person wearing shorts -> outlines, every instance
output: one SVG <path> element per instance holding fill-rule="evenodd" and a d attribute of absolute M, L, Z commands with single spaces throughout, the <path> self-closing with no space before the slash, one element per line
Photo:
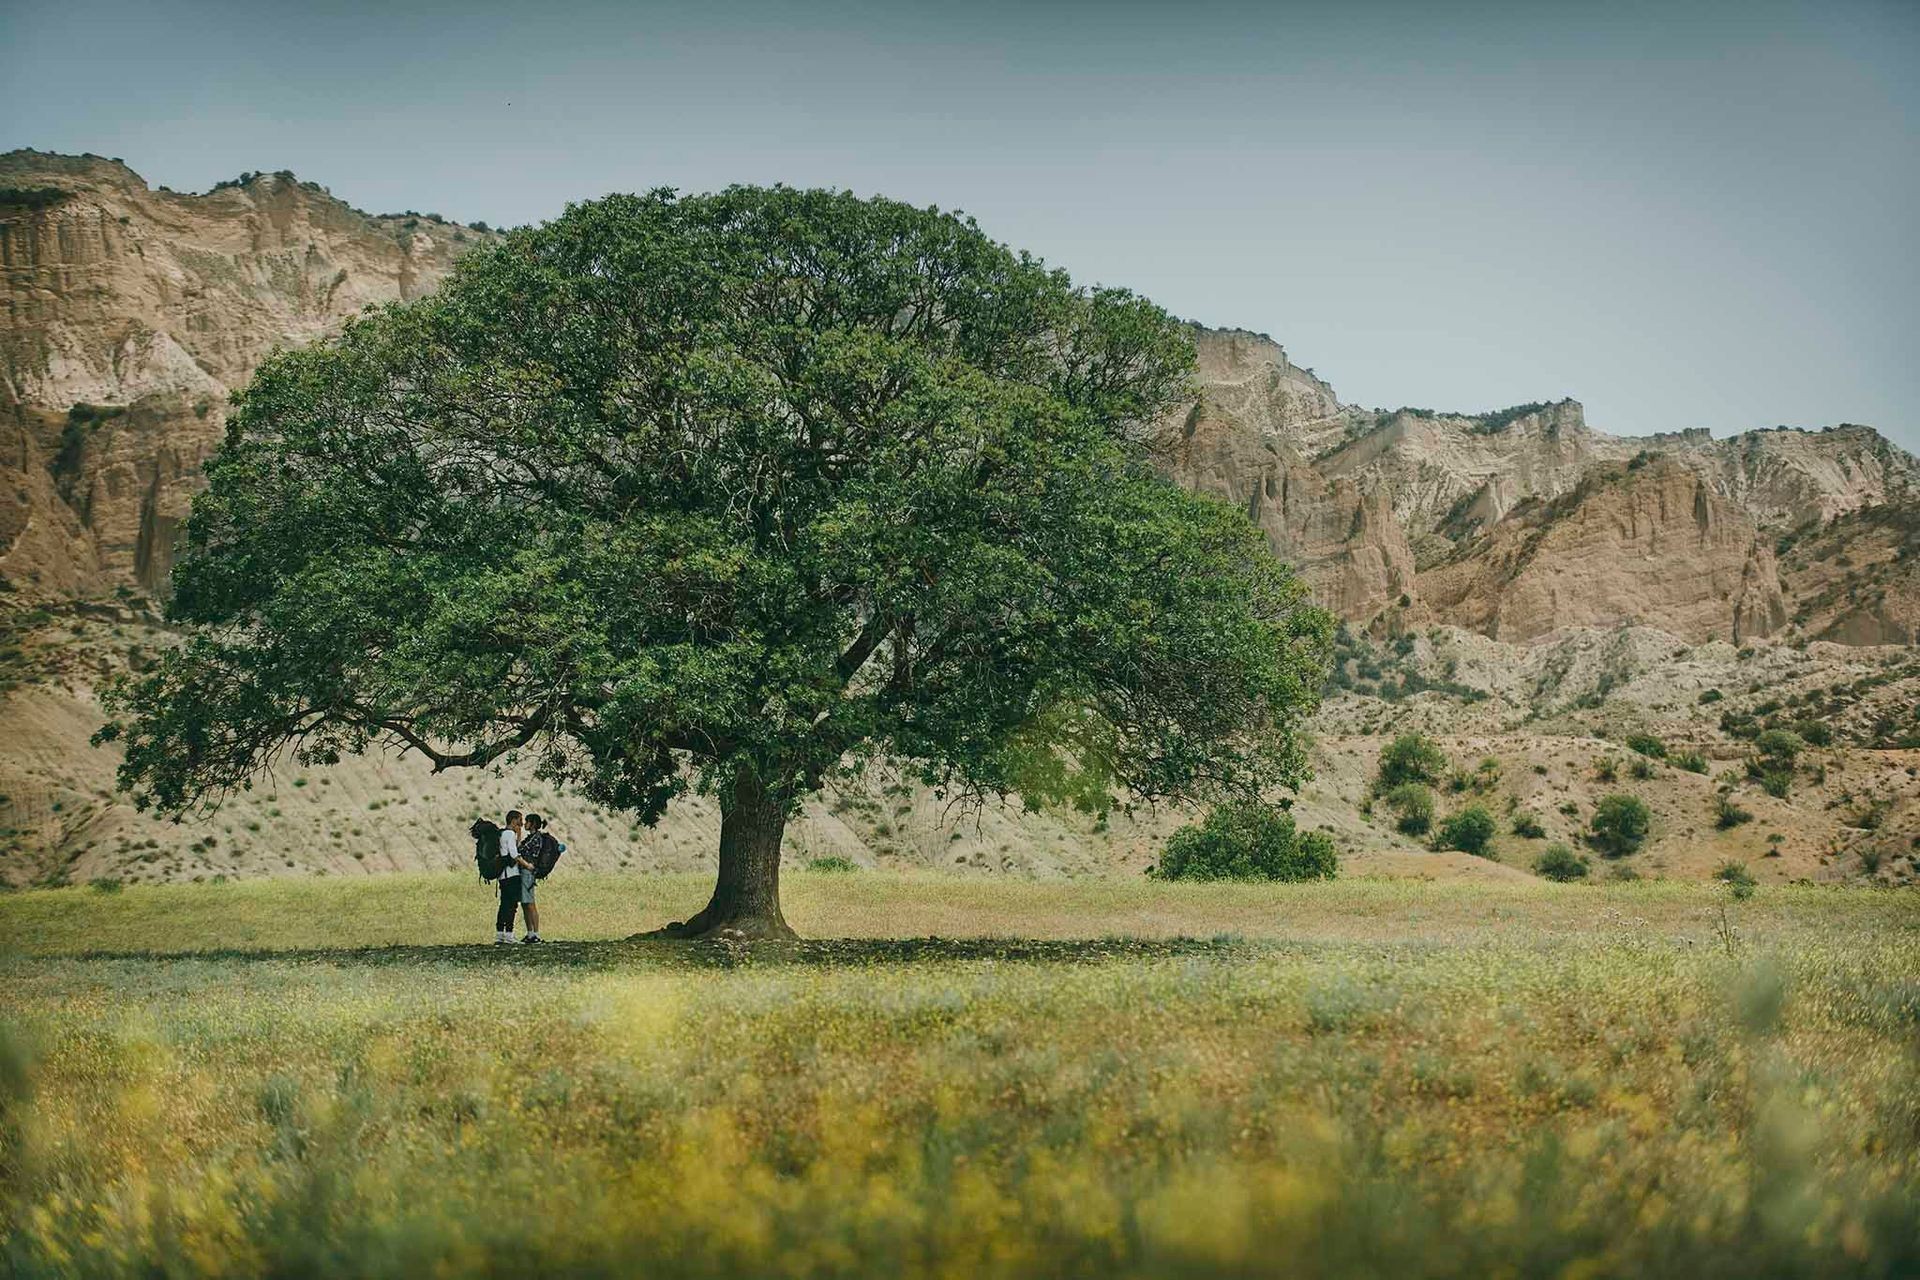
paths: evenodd
<path fill-rule="evenodd" d="M 533 864 L 521 855 L 520 840 L 524 830 L 523 814 L 518 810 L 509 810 L 499 838 L 502 869 L 499 881 L 500 899 L 496 915 L 496 945 L 514 944 L 513 924 L 516 910 L 524 912 L 528 929 L 524 942 L 537 943 L 542 941 L 537 932 L 537 910 L 533 905 Z"/>

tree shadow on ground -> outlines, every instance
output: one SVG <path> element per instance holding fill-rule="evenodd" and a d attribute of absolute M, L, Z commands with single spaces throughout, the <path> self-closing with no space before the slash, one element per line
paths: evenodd
<path fill-rule="evenodd" d="M 1253 944 L 1225 935 L 1214 939 L 1180 938 L 1154 939 L 1119 937 L 1076 940 L 997 938 L 827 939 L 784 941 L 669 940 L 652 938 L 544 943 L 538 946 L 477 944 L 377 946 L 358 948 L 262 949 L 227 948 L 190 951 L 80 951 L 41 959 L 160 962 L 265 962 L 375 968 L 427 964 L 469 967 L 696 970 L 771 967 L 859 968 L 949 962 L 1092 964 L 1189 956 L 1219 956 L 1241 951 Z"/>

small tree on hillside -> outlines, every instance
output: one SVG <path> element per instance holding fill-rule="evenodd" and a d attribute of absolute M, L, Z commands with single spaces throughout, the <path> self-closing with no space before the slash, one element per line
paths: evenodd
<path fill-rule="evenodd" d="M 715 794 L 721 814 L 717 884 L 709 905 L 677 930 L 786 936 L 777 887 L 785 823 L 824 781 L 883 753 L 949 797 L 1003 794 L 1105 807 L 1116 791 L 1177 800 L 1250 795 L 1304 778 L 1299 727 L 1324 679 L 1331 624 L 1239 512 L 1181 491 L 1151 470 L 1134 441 L 1186 392 L 1194 354 L 1183 326 L 1125 291 L 1083 289 L 951 215 L 831 192 L 735 188 L 714 196 L 609 196 L 467 257 L 439 294 L 357 318 L 337 340 L 269 358 L 238 402 L 179 559 L 169 616 L 192 629 L 186 642 L 112 694 L 105 738 L 125 744 L 121 781 L 145 804 L 178 813 L 216 802 L 289 750 L 303 764 L 397 746 L 447 770 L 527 755 L 541 774 L 650 824 L 687 791 Z"/>
<path fill-rule="evenodd" d="M 1535 872 L 1544 878 L 1564 882 L 1586 879 L 1590 873 L 1589 863 L 1565 844 L 1556 842 L 1548 845 L 1536 859 L 1534 865 Z"/>
<path fill-rule="evenodd" d="M 1423 835 L 1429 830 L 1435 810 L 1435 802 L 1432 790 L 1419 782 L 1405 782 L 1394 787 L 1383 798 L 1384 803 L 1395 816 L 1397 829 L 1405 835 Z"/>
<path fill-rule="evenodd" d="M 1762 731 L 1754 740 L 1754 746 L 1762 771 L 1792 770 L 1796 765 L 1798 756 L 1806 744 L 1799 735 L 1789 730 L 1776 728 Z"/>
<path fill-rule="evenodd" d="M 1485 855 L 1496 833 L 1496 823 L 1491 813 L 1482 805 L 1476 803 L 1468 805 L 1447 817 L 1441 824 L 1435 844 L 1437 849 L 1462 851 L 1477 855 Z"/>
<path fill-rule="evenodd" d="M 1447 774 L 1449 763 L 1445 753 L 1431 739 L 1417 733 L 1399 735 L 1382 750 L 1375 785 L 1376 792 L 1385 793 L 1404 783 L 1420 783 L 1429 786 L 1438 785 Z"/>
<path fill-rule="evenodd" d="M 1591 838 L 1595 846 L 1609 857 L 1621 857 L 1635 852 L 1650 832 L 1651 814 L 1647 805 L 1637 797 L 1623 794 L 1614 794 L 1605 797 L 1599 802 L 1590 821 Z"/>

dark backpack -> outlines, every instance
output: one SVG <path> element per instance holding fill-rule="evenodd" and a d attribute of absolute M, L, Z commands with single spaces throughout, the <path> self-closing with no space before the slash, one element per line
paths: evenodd
<path fill-rule="evenodd" d="M 481 881 L 494 881 L 499 879 L 504 866 L 501 854 L 501 828 L 489 820 L 481 817 L 469 830 L 476 843 L 475 860 Z"/>
<path fill-rule="evenodd" d="M 535 879 L 545 879 L 553 869 L 565 847 L 551 833 L 542 831 L 529 839 L 522 852 L 534 865 Z"/>

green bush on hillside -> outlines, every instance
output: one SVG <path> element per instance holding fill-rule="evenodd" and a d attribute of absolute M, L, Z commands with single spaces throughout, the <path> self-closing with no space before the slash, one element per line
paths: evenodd
<path fill-rule="evenodd" d="M 1721 864 L 1715 873 L 1715 878 L 1728 884 L 1733 896 L 1737 899 L 1745 899 L 1751 897 L 1758 883 L 1745 865 L 1738 862 L 1729 860 Z"/>
<path fill-rule="evenodd" d="M 1795 765 L 1799 754 L 1806 744 L 1799 735 L 1789 730 L 1774 728 L 1761 731 L 1754 739 L 1754 747 L 1763 768 L 1790 769 Z"/>
<path fill-rule="evenodd" d="M 1381 753 L 1375 787 L 1376 792 L 1384 793 L 1401 784 L 1410 782 L 1434 785 L 1439 783 L 1448 770 L 1448 761 L 1444 752 L 1431 739 L 1419 734 L 1404 734 L 1395 738 Z"/>
<path fill-rule="evenodd" d="M 1604 797 L 1598 804 L 1589 824 L 1592 842 L 1609 857 L 1622 857 L 1637 851 L 1651 830 L 1651 813 L 1645 802 L 1631 795 L 1614 794 Z"/>
<path fill-rule="evenodd" d="M 1547 846 L 1533 864 L 1535 872 L 1544 878 L 1564 882 L 1586 879 L 1590 871 L 1589 863 L 1566 844 L 1556 842 Z"/>
<path fill-rule="evenodd" d="M 1322 832 L 1298 832 L 1290 814 L 1265 804 L 1244 803 L 1218 805 L 1203 822 L 1191 824 L 1172 835 L 1154 874 L 1168 880 L 1252 880 L 1297 881 L 1333 878 L 1337 870 L 1337 859 L 1332 839 Z"/>
<path fill-rule="evenodd" d="M 1410 835 L 1423 835 L 1430 829 L 1435 809 L 1434 793 L 1426 786 L 1417 782 L 1407 782 L 1394 787 L 1384 798 L 1384 803 L 1396 816 L 1396 827 L 1400 832 Z"/>
<path fill-rule="evenodd" d="M 1470 804 L 1451 815 L 1442 823 L 1436 842 L 1436 848 L 1444 850 L 1451 849 L 1484 856 L 1496 832 L 1495 820 L 1489 811 L 1481 804 Z"/>
<path fill-rule="evenodd" d="M 1643 733 L 1635 733 L 1626 737 L 1626 745 L 1632 750 L 1644 756 L 1660 759 L 1664 759 L 1667 754 L 1666 744 L 1658 737 Z"/>

